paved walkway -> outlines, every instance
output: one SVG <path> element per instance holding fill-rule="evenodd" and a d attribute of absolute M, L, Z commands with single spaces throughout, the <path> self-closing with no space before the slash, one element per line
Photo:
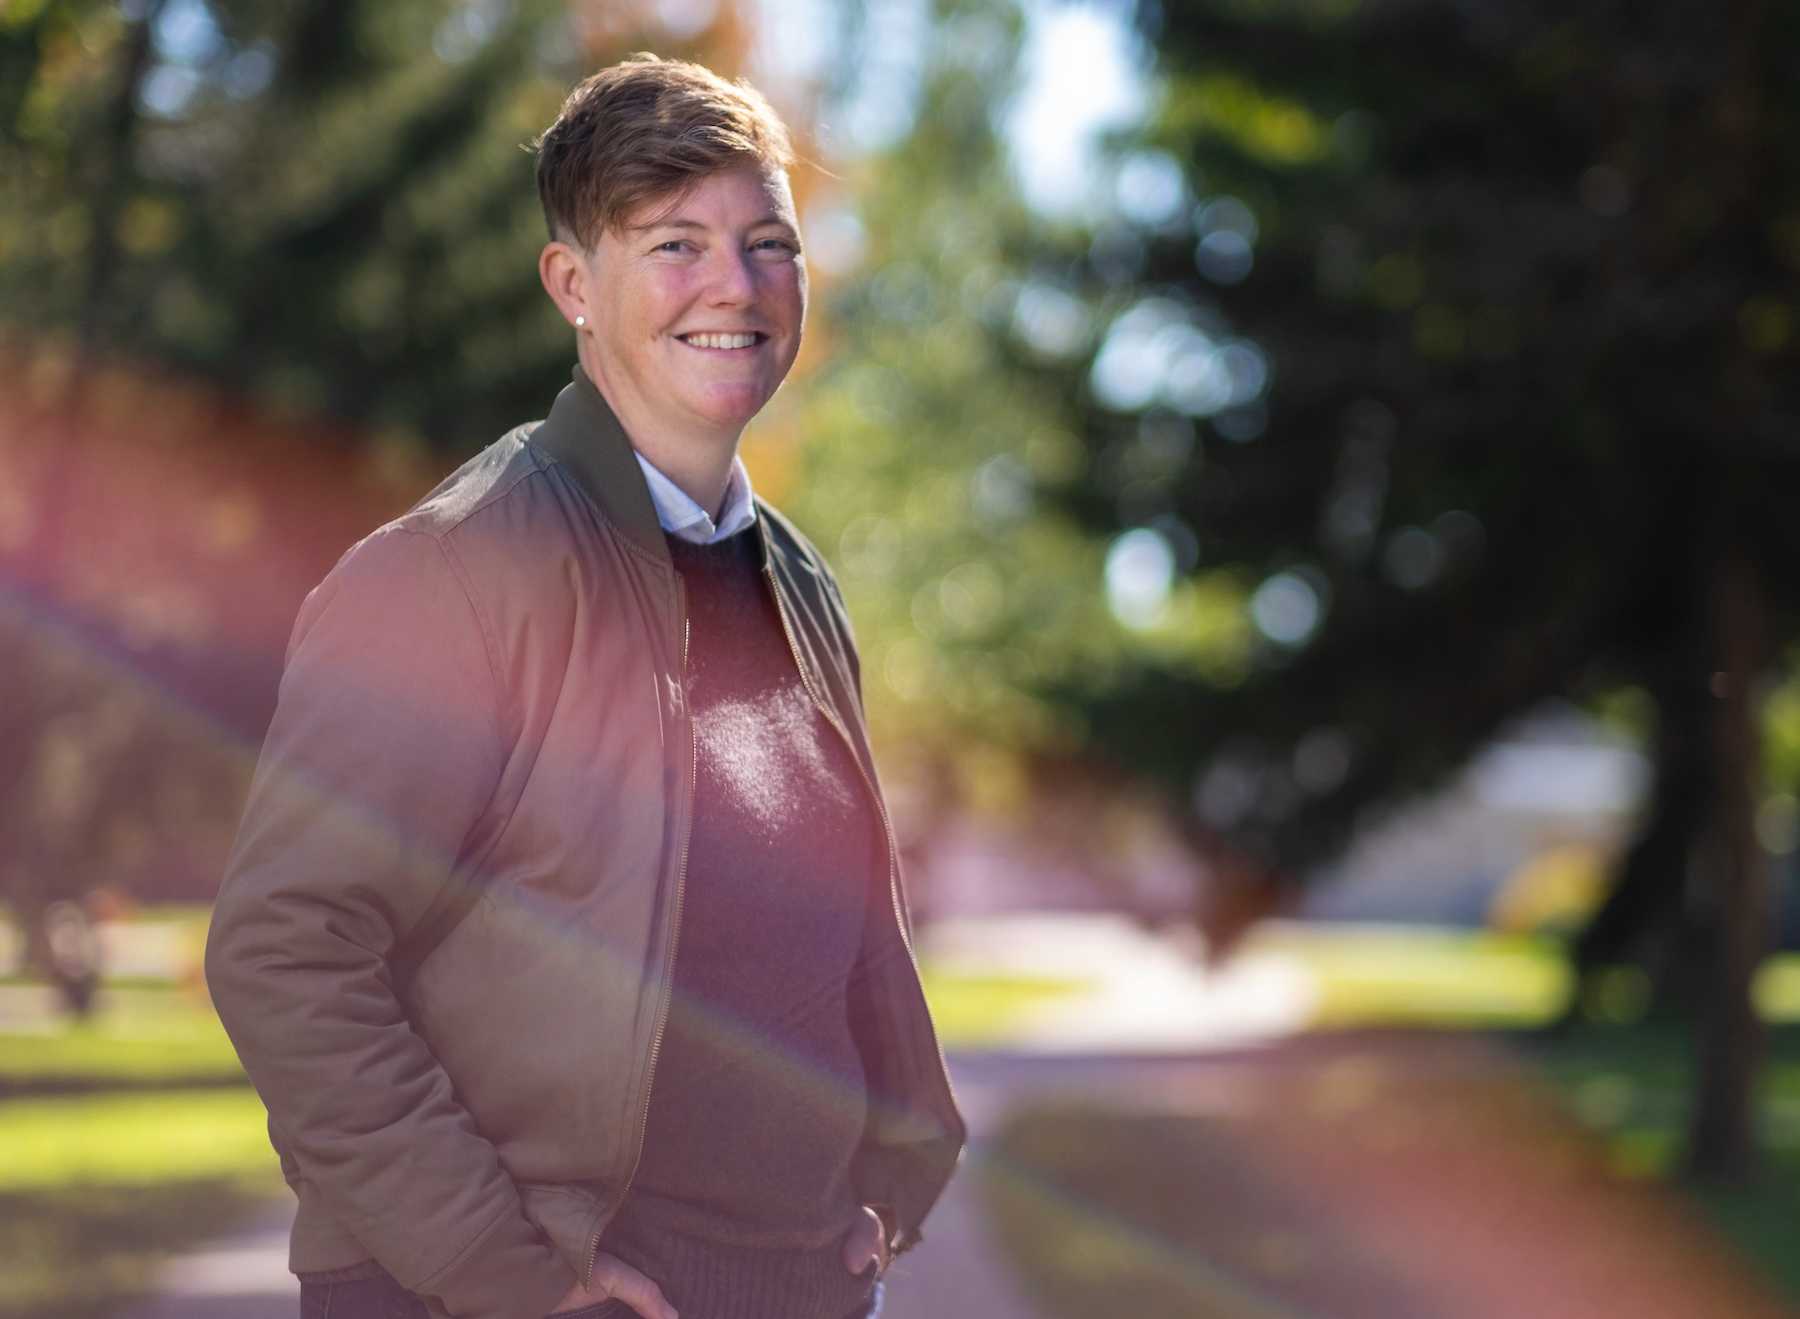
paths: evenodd
<path fill-rule="evenodd" d="M 1788 1313 L 1675 1195 L 1612 1175 L 1593 1143 L 1510 1053 L 1478 1038 L 1448 1035 L 1293 1036 L 1311 1008 L 1310 983 L 1278 958 L 1207 973 L 1187 949 L 1106 920 L 1055 927 L 933 929 L 933 960 L 988 971 L 1050 972 L 1089 979 L 1091 991 L 1044 1010 L 1013 1051 L 953 1055 L 950 1067 L 973 1134 L 964 1167 L 928 1224 L 926 1242 L 896 1266 L 884 1319 L 1051 1319 L 1029 1299 L 991 1235 L 983 1204 L 983 1174 L 1020 1178 L 1063 1220 L 1092 1267 L 1159 1268 L 1193 1290 L 1194 1303 L 1171 1316 L 1134 1311 L 1131 1319 L 1312 1319 L 1583 1319 L 1610 1314 L 1645 1319 L 1759 1319 Z M 1058 1165 L 1025 1170 L 995 1160 L 996 1136 L 1019 1105 L 1075 1099 L 1103 1104 L 1118 1126 L 1168 1133 L 1168 1146 L 1126 1141 L 1144 1163 L 1118 1170 L 1135 1185 L 1157 1183 L 1181 1210 L 1180 1240 L 1161 1237 L 1055 1181 Z M 118 1319 L 295 1319 L 295 1288 L 284 1267 L 284 1217 L 279 1214 L 168 1265 L 158 1298 Z"/>
<path fill-rule="evenodd" d="M 1621 1177 L 1530 1069 L 1501 1045 L 1465 1035 L 1343 1034 L 1300 1037 L 1259 1047 L 1187 1057 L 971 1056 L 959 1068 L 962 1084 L 1020 1101 L 1100 1105 L 1104 1122 L 1087 1130 L 1089 1148 L 1061 1151 L 1041 1166 L 1006 1163 L 997 1171 L 1030 1191 L 1087 1279 L 1154 1271 L 1182 1299 L 1174 1310 L 1130 1308 L 1133 1319 L 1521 1319 L 1775 1319 L 1793 1314 L 1680 1196 L 1651 1182 Z M 1155 1220 L 1141 1223 L 1091 1197 L 1065 1170 L 1117 1156 L 1104 1170 L 1161 1206 Z M 941 1319 L 985 1316 L 986 1310 L 949 1307 Z M 1166 1226 L 1169 1205 L 1179 1206 L 1173 1233 Z"/>
<path fill-rule="evenodd" d="M 884 1319 L 1052 1319 L 1031 1301 L 992 1238 L 983 1206 L 983 1174 L 1031 1178 L 1049 1212 L 1074 1229 L 1071 1249 L 1119 1268 L 1154 1267 L 1177 1279 L 1191 1300 L 1172 1313 L 1132 1312 L 1137 1319 L 1586 1319 L 1776 1319 L 1793 1311 L 1779 1304 L 1677 1196 L 1608 1173 L 1591 1143 L 1505 1051 L 1481 1041 L 1457 1037 L 1333 1036 L 1194 1057 L 981 1054 L 952 1057 L 952 1072 L 974 1136 L 966 1163 L 930 1222 L 926 1242 L 896 1266 Z M 1022 1100 L 1102 1102 L 1125 1123 L 1174 1132 L 1164 1160 L 1155 1146 L 1122 1174 L 1141 1181 L 1175 1178 L 1184 1223 L 1176 1241 L 1090 1202 L 1037 1169 L 999 1166 L 993 1137 Z M 118 1319 L 296 1319 L 295 1288 L 284 1267 L 284 1215 L 280 1214 L 169 1265 L 160 1296 Z"/>
<path fill-rule="evenodd" d="M 296 1319 L 298 1312 L 298 1285 L 287 1269 L 287 1238 L 292 1206 L 284 1202 L 238 1231 L 170 1261 L 160 1275 L 158 1296 L 126 1310 L 120 1319 Z"/>
<path fill-rule="evenodd" d="M 1040 1319 L 1039 1311 L 1028 1303 L 991 1237 L 973 1170 L 982 1166 L 990 1137 L 1005 1116 L 1012 1090 L 1008 1083 L 981 1075 L 980 1064 L 954 1057 L 950 1063 L 960 1105 L 970 1126 L 971 1144 L 963 1165 L 930 1218 L 925 1240 L 894 1265 L 881 1319 Z"/>

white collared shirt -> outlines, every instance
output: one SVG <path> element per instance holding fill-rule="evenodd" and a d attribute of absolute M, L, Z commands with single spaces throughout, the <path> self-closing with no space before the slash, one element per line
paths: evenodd
<path fill-rule="evenodd" d="M 740 459 L 734 457 L 724 494 L 721 515 L 717 521 L 689 495 L 635 449 L 634 454 L 645 477 L 659 523 L 665 532 L 685 541 L 702 545 L 716 543 L 736 534 L 754 522 L 755 510 L 749 476 Z"/>

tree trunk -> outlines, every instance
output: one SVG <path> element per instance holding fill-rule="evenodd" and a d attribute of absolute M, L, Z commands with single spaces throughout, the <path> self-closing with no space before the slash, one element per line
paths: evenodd
<path fill-rule="evenodd" d="M 1710 739 L 1714 702 L 1695 674 L 1710 671 L 1709 647 L 1680 635 L 1673 640 L 1669 657 L 1659 665 L 1652 686 L 1658 715 L 1651 749 L 1654 777 L 1637 834 L 1616 868 L 1607 898 L 1573 942 L 1571 956 L 1578 983 L 1562 1024 L 1570 1025 L 1581 1016 L 1583 993 L 1597 973 L 1610 965 L 1643 957 L 1660 977 L 1666 960 L 1660 949 L 1687 944 L 1690 921 L 1684 907 L 1691 856 L 1710 816 L 1713 761 Z"/>
<path fill-rule="evenodd" d="M 1751 997 L 1752 979 L 1768 947 L 1770 907 L 1766 864 L 1754 827 L 1759 756 L 1753 689 L 1759 667 L 1763 638 L 1763 608 L 1756 568 L 1734 539 L 1714 565 L 1711 622 L 1716 660 L 1711 682 L 1715 700 L 1712 745 L 1715 769 L 1712 820 L 1704 845 L 1702 899 L 1709 945 L 1705 995 L 1699 1006 L 1697 1091 L 1689 1137 L 1689 1175 L 1708 1182 L 1739 1182 L 1756 1169 L 1755 1086 L 1764 1050 L 1764 1031 Z"/>
<path fill-rule="evenodd" d="M 118 226 L 135 168 L 132 161 L 133 142 L 139 117 L 138 103 L 142 85 L 151 64 L 154 31 L 168 0 L 152 0 L 127 37 L 118 81 L 107 114 L 100 147 L 104 154 L 103 172 L 94 193 L 93 248 L 89 256 L 78 335 L 83 354 L 91 354 L 99 344 L 112 311 L 108 305 L 119 263 Z"/>

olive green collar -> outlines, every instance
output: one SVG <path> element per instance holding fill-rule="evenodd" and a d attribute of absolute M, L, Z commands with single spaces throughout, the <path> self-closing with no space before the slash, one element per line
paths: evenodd
<path fill-rule="evenodd" d="M 616 415 L 579 365 L 573 369 L 571 384 L 560 391 L 545 421 L 528 438 L 532 446 L 554 461 L 568 468 L 585 494 L 607 520 L 649 555 L 673 569 L 665 535 L 631 443 Z M 767 507 L 758 496 L 755 526 L 759 568 L 767 563 L 770 552 Z"/>
<path fill-rule="evenodd" d="M 565 466 L 604 517 L 641 549 L 665 563 L 669 558 L 665 538 L 632 446 L 615 414 L 579 365 L 570 384 L 559 393 L 545 421 L 529 437 L 530 443 L 551 459 Z"/>

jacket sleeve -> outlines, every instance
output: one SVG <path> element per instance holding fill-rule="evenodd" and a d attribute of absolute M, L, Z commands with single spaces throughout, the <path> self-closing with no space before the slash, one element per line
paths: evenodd
<path fill-rule="evenodd" d="M 468 1319 L 544 1316 L 575 1281 L 523 1211 L 517 1189 L 396 998 L 386 965 L 389 953 L 448 883 L 469 882 L 456 868 L 462 841 L 491 798 L 507 754 L 491 645 L 450 550 L 433 537 L 390 526 L 354 548 L 305 602 L 295 629 L 274 715 L 209 932 L 205 970 L 218 1013 L 299 1170 L 350 1233 L 404 1285 Z"/>

